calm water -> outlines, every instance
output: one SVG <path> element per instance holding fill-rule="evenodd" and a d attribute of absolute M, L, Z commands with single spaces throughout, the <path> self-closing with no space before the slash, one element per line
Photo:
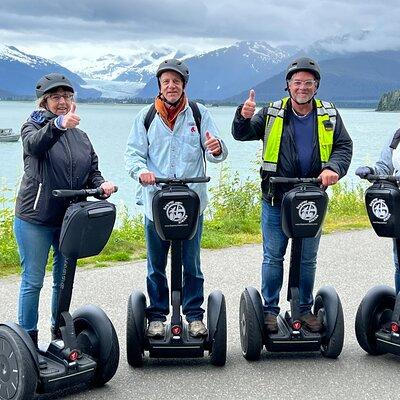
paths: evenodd
<path fill-rule="evenodd" d="M 125 171 L 123 162 L 126 143 L 133 119 L 143 105 L 96 105 L 78 104 L 77 111 L 82 120 L 80 126 L 89 136 L 100 159 L 100 169 L 105 177 L 118 185 L 120 190 L 114 197 L 114 201 L 118 203 L 123 202 L 131 212 L 137 212 L 134 203 L 134 185 L 132 180 Z M 345 179 L 352 182 L 357 182 L 354 172 L 358 165 L 372 164 L 378 158 L 382 146 L 400 125 L 400 113 L 379 113 L 369 109 L 339 109 L 346 127 L 354 142 L 354 155 L 348 175 Z M 254 180 L 258 180 L 257 166 L 259 161 L 256 154 L 260 154 L 261 142 L 238 142 L 231 137 L 230 128 L 235 109 L 230 107 L 209 108 L 220 129 L 220 134 L 229 148 L 229 155 L 225 163 L 215 165 L 207 163 L 207 173 L 213 178 L 211 182 L 217 183 L 221 165 L 226 164 L 232 172 L 237 171 L 242 179 L 249 177 Z M 0 143 L 0 177 L 6 186 L 13 188 L 17 186 L 23 170 L 22 161 L 21 141 L 14 143 Z M 17 131 L 30 113 L 35 108 L 32 102 L 0 102 L 0 128 L 12 128 Z"/>

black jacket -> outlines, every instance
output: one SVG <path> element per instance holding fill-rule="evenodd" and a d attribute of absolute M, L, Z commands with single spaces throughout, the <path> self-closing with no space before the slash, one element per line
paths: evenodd
<path fill-rule="evenodd" d="M 33 223 L 54 226 L 60 226 L 68 204 L 68 200 L 57 198 L 51 195 L 53 189 L 71 189 L 96 188 L 105 181 L 98 169 L 98 158 L 86 133 L 77 128 L 65 130 L 58 129 L 54 124 L 55 115 L 48 111 L 35 111 L 21 129 L 23 148 L 24 173 L 17 198 L 15 213 L 20 219 Z"/>
<path fill-rule="evenodd" d="M 292 111 L 290 99 L 289 98 L 284 118 L 284 124 L 276 173 L 273 174 L 274 176 L 295 177 L 300 177 L 300 169 L 292 124 L 290 123 Z M 338 112 L 337 113 L 336 124 L 334 133 L 332 153 L 328 162 L 323 169 L 330 169 L 338 174 L 340 179 L 346 174 L 350 164 L 352 155 L 352 141 L 344 126 L 343 122 Z M 263 108 L 250 119 L 243 118 L 241 114 L 242 105 L 237 109 L 232 126 L 232 134 L 235 139 L 240 141 L 259 140 L 264 140 L 265 127 L 268 107 Z M 269 178 L 272 174 L 261 170 L 261 183 L 263 198 L 270 203 L 274 198 L 274 204 L 281 201 L 284 193 L 291 189 L 294 186 L 288 185 L 278 185 L 272 194 L 270 189 Z M 318 177 L 322 169 L 320 158 L 317 129 L 317 123 L 314 130 L 313 158 L 310 172 L 307 177 Z M 316 107 L 314 101 L 314 113 Z"/>

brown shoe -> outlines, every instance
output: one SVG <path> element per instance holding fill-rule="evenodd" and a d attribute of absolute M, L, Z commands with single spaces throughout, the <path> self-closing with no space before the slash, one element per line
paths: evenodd
<path fill-rule="evenodd" d="M 277 333 L 278 331 L 277 316 L 273 314 L 269 313 L 266 313 L 264 319 L 264 324 L 268 333 Z"/>
<path fill-rule="evenodd" d="M 319 319 L 315 315 L 310 312 L 308 313 L 300 316 L 300 320 L 306 329 L 310 331 L 315 333 L 320 331 L 322 329 L 322 325 Z"/>

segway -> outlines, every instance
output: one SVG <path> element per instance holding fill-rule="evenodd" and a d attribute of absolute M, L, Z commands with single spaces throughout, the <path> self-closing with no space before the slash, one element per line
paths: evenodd
<path fill-rule="evenodd" d="M 145 351 L 148 351 L 151 358 L 196 358 L 203 357 L 205 350 L 209 352 L 211 365 L 222 366 L 226 363 L 227 334 L 225 298 L 221 291 L 215 290 L 208 297 L 207 315 L 208 337 L 190 337 L 188 330 L 188 324 L 184 322 L 181 314 L 182 298 L 182 246 L 183 240 L 190 240 L 196 234 L 199 216 L 199 196 L 187 186 L 187 183 L 202 183 L 210 181 L 209 177 L 202 178 L 172 179 L 156 178 L 156 183 L 164 184 L 161 189 L 157 191 L 153 199 L 152 206 L 154 222 L 158 235 L 164 240 L 171 242 L 171 296 L 172 314 L 170 322 L 166 326 L 166 333 L 164 338 L 149 338 L 144 334 L 147 324 L 146 313 L 146 297 L 142 292 L 134 290 L 130 296 L 127 309 L 127 359 L 129 364 L 134 367 L 142 367 Z"/>
<path fill-rule="evenodd" d="M 296 178 L 270 177 L 272 191 L 275 184 L 291 184 L 296 186 L 284 195 L 281 206 L 282 228 L 286 236 L 291 238 L 291 255 L 287 299 L 290 303 L 290 311 L 277 315 L 278 333 L 267 332 L 264 322 L 264 316 L 262 300 L 258 291 L 253 287 L 247 287 L 242 294 L 240 299 L 239 320 L 242 354 L 248 360 L 255 360 L 259 359 L 263 346 L 270 352 L 315 352 L 320 351 L 324 357 L 337 358 L 342 351 L 344 336 L 344 323 L 342 307 L 338 294 L 332 286 L 324 286 L 317 293 L 315 297 L 313 312 L 323 324 L 321 332 L 313 333 L 304 328 L 300 319 L 300 298 L 299 293 L 300 271 L 300 264 L 303 238 L 316 236 L 320 232 L 327 208 L 328 196 L 319 186 L 320 182 L 317 178 Z"/>
<path fill-rule="evenodd" d="M 88 196 L 101 196 L 102 188 L 96 189 L 68 190 L 54 190 L 53 195 L 60 198 L 60 202 L 72 199 L 71 204 L 68 208 L 64 217 L 60 237 L 60 250 L 66 258 L 64 265 L 54 331 L 57 337 L 48 344 L 41 343 L 37 348 L 26 331 L 16 323 L 8 322 L 0 324 L 0 399 L 15 400 L 33 398 L 35 394 L 45 394 L 86 383 L 92 386 L 102 386 L 114 376 L 119 362 L 119 344 L 113 325 L 102 309 L 93 305 L 87 305 L 80 308 L 71 315 L 69 311 L 77 259 L 98 254 L 106 244 L 114 225 L 116 213 L 115 206 L 107 201 L 83 201 Z"/>
<path fill-rule="evenodd" d="M 389 353 L 400 355 L 400 296 L 396 294 L 394 289 L 385 285 L 378 285 L 369 290 L 361 302 L 356 315 L 355 328 L 357 340 L 362 349 L 372 355 L 378 355 Z M 365 200 L 368 216 L 375 233 L 381 237 L 394 238 L 398 256 L 400 252 L 400 192 L 397 179 L 393 176 L 382 176 L 369 174 L 364 178 L 373 183 L 365 192 Z"/>

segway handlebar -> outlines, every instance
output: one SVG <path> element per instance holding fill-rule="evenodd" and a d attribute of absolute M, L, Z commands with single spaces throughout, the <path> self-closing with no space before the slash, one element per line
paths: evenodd
<path fill-rule="evenodd" d="M 383 180 L 395 183 L 397 183 L 400 181 L 400 177 L 397 177 L 393 175 L 384 175 L 368 174 L 365 178 L 361 178 L 361 179 L 365 179 L 369 181 L 369 182 L 378 181 L 383 181 Z"/>
<path fill-rule="evenodd" d="M 102 196 L 104 192 L 102 188 L 98 187 L 99 188 L 91 189 L 83 189 L 75 190 L 65 189 L 53 190 L 52 193 L 53 196 L 61 198 L 85 197 L 94 196 Z M 114 185 L 114 193 L 118 191 L 118 187 Z"/>
<path fill-rule="evenodd" d="M 322 182 L 321 178 L 298 178 L 278 177 L 270 177 L 269 180 L 271 184 L 300 184 L 304 183 L 317 184 Z"/>
<path fill-rule="evenodd" d="M 203 177 L 183 178 L 167 178 L 155 177 L 155 183 L 157 184 L 161 183 L 166 184 L 178 184 L 197 183 L 206 183 L 210 181 L 210 177 Z"/>

